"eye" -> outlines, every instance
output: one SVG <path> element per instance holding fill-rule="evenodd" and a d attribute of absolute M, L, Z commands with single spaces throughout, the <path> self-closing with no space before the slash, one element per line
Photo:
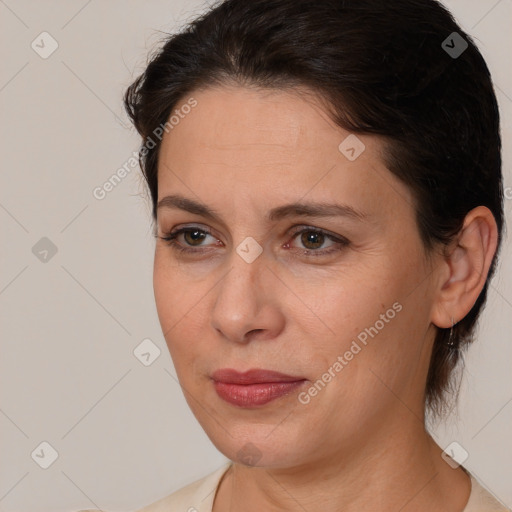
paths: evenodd
<path fill-rule="evenodd" d="M 298 247 L 303 255 L 317 256 L 330 254 L 338 251 L 349 245 L 349 241 L 345 238 L 337 235 L 331 234 L 319 228 L 303 227 L 296 230 L 293 234 L 293 238 L 298 240 L 298 242 L 304 247 Z M 285 247 L 293 247 L 288 243 Z M 330 246 L 325 244 L 330 242 Z"/>
<path fill-rule="evenodd" d="M 164 241 L 175 250 L 182 252 L 196 253 L 205 251 L 202 249 L 194 249 L 194 247 L 202 248 L 206 245 L 201 243 L 209 236 L 215 240 L 217 240 L 208 229 L 193 227 L 184 227 L 172 231 L 164 236 L 157 237 Z M 184 243 L 180 242 L 182 237 Z"/>
<path fill-rule="evenodd" d="M 284 247 L 288 249 L 294 249 L 304 256 L 322 256 L 337 252 L 349 245 L 349 241 L 345 238 L 328 232 L 318 228 L 299 226 L 292 234 L 293 239 L 297 239 L 303 247 L 296 247 L 287 242 Z M 179 228 L 159 237 L 162 240 L 174 250 L 185 253 L 198 254 L 207 252 L 211 246 L 222 244 L 211 232 L 208 228 L 201 228 L 193 226 Z M 210 236 L 216 243 L 210 244 L 203 243 Z"/>

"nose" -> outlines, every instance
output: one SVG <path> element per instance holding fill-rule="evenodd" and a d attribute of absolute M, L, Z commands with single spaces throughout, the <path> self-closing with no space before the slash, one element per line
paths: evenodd
<path fill-rule="evenodd" d="M 244 261 L 235 251 L 230 261 L 230 269 L 213 289 L 216 293 L 211 314 L 211 322 L 214 329 L 228 341 L 245 344 L 254 339 L 263 340 L 276 338 L 284 327 L 284 315 L 279 303 L 279 283 L 265 262 L 263 254 L 250 264 Z"/>

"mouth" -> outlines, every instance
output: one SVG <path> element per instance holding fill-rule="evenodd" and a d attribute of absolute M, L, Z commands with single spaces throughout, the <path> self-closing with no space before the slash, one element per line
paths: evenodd
<path fill-rule="evenodd" d="M 215 389 L 220 398 L 229 403 L 236 406 L 246 408 L 251 408 L 261 406 L 289 394 L 297 388 L 303 385 L 308 380 L 302 377 L 287 375 L 282 373 L 269 370 L 259 369 L 252 369 L 245 372 L 239 372 L 233 369 L 222 369 L 212 373 L 212 378 Z"/>

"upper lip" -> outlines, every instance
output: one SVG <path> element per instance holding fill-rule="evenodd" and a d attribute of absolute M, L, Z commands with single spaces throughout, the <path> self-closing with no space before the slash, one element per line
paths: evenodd
<path fill-rule="evenodd" d="M 243 372 L 227 368 L 225 369 L 219 369 L 212 374 L 212 378 L 214 381 L 231 384 L 248 385 L 248 384 L 265 383 L 292 382 L 306 380 L 302 377 L 287 375 L 279 372 L 263 369 L 253 369 Z"/>

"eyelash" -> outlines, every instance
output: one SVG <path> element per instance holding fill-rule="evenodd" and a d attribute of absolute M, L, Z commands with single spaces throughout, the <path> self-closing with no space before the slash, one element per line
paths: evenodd
<path fill-rule="evenodd" d="M 325 250 L 298 249 L 301 253 L 301 255 L 312 256 L 325 256 L 341 250 L 349 245 L 349 241 L 342 237 L 335 236 L 319 228 L 303 227 L 302 225 L 302 229 L 295 230 L 292 234 L 292 239 L 304 233 L 313 233 L 325 236 L 328 239 L 336 243 L 338 247 Z M 198 231 L 209 235 L 214 236 L 209 229 L 191 226 L 178 229 L 162 236 L 156 236 L 167 243 L 172 249 L 181 253 L 196 254 L 207 251 L 200 249 L 195 249 L 183 246 L 176 241 L 176 238 L 183 233 Z"/>

